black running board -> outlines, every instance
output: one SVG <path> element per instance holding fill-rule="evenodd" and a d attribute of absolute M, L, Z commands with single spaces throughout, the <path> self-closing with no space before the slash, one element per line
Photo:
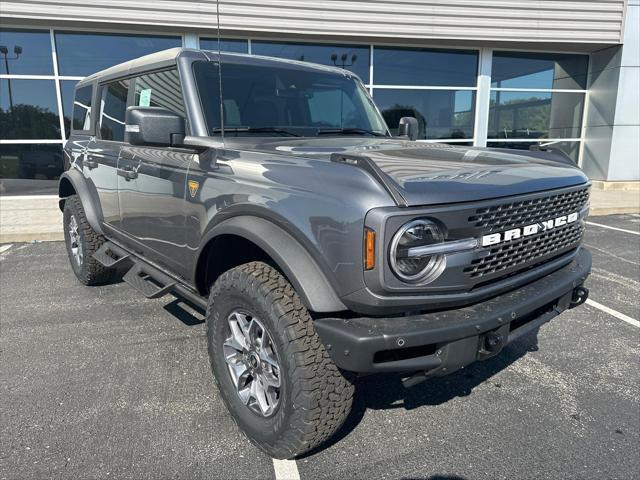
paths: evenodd
<path fill-rule="evenodd" d="M 94 258 L 103 265 L 109 268 L 129 264 L 131 268 L 122 276 L 123 281 L 140 292 L 147 298 L 153 299 L 160 298 L 171 293 L 184 299 L 204 311 L 207 307 L 207 300 L 182 283 L 163 272 L 160 268 L 156 267 L 112 242 L 108 241 L 94 254 Z"/>
<path fill-rule="evenodd" d="M 106 242 L 92 255 L 99 263 L 108 268 L 119 266 L 131 258 L 130 254 L 118 246 L 111 242 Z"/>
<path fill-rule="evenodd" d="M 132 267 L 123 277 L 123 281 L 142 293 L 147 298 L 158 298 L 162 297 L 173 290 L 177 283 L 172 279 L 160 271 L 148 265 L 140 263 L 135 263 Z"/>

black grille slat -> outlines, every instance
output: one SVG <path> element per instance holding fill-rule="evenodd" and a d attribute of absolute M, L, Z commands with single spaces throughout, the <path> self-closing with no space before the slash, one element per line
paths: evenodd
<path fill-rule="evenodd" d="M 483 234 L 497 232 L 540 222 L 571 213 L 580 211 L 587 203 L 589 199 L 589 189 L 585 188 L 580 190 L 527 200 L 502 204 L 489 207 L 478 208 L 468 220 L 476 228 L 480 230 Z"/>
<path fill-rule="evenodd" d="M 583 223 L 579 221 L 537 234 L 512 240 L 485 249 L 462 270 L 467 276 L 475 281 L 481 281 L 486 278 L 491 281 L 522 271 L 549 260 L 578 246 L 581 242 L 584 229 Z M 582 211 L 589 203 L 589 187 L 571 191 L 522 200 L 508 201 L 504 203 L 478 208 L 468 217 L 468 221 L 477 232 L 478 236 L 505 231 L 554 219 L 560 216 Z"/>
<path fill-rule="evenodd" d="M 584 228 L 581 222 L 577 222 L 531 237 L 526 237 L 497 246 L 488 250 L 488 254 L 484 257 L 473 260 L 470 266 L 463 269 L 466 274 L 475 279 L 512 269 L 516 267 L 532 265 L 544 257 L 548 257 L 577 246 L 581 240 Z"/>

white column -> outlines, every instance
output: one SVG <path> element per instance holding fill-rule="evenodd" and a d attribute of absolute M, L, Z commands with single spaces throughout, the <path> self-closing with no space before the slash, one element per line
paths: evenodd
<path fill-rule="evenodd" d="M 197 34 L 195 33 L 185 33 L 184 35 L 183 46 L 186 48 L 199 48 L 199 39 Z"/>
<path fill-rule="evenodd" d="M 474 146 L 486 147 L 489 115 L 492 57 L 493 50 L 489 48 L 481 48 L 480 53 L 477 83 L 474 136 Z"/>
<path fill-rule="evenodd" d="M 57 105 L 59 112 L 59 121 L 62 141 L 66 141 L 66 131 L 64 121 L 63 105 L 62 101 L 57 58 L 57 53 L 54 33 L 53 29 L 50 29 L 50 39 L 52 60 L 55 80 L 54 81 L 55 85 Z M 69 114 L 71 120 L 73 116 L 73 110 Z"/>

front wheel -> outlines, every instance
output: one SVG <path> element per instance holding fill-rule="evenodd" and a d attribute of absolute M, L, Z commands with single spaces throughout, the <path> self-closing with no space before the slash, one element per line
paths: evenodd
<path fill-rule="evenodd" d="M 88 222 L 81 201 L 77 195 L 73 195 L 65 200 L 63 215 L 64 234 L 67 251 L 72 268 L 79 281 L 85 285 L 95 285 L 107 283 L 112 280 L 115 274 L 115 269 L 105 267 L 92 256 L 102 245 L 106 240 L 103 236 L 94 231 Z"/>
<path fill-rule="evenodd" d="M 280 273 L 265 263 L 253 262 L 232 269 L 221 275 L 212 288 L 207 311 L 207 329 L 209 356 L 216 381 L 222 397 L 233 418 L 250 440 L 269 455 L 276 458 L 293 458 L 319 445 L 335 433 L 345 420 L 351 408 L 354 388 L 332 361 L 315 331 L 312 319 L 292 287 Z"/>

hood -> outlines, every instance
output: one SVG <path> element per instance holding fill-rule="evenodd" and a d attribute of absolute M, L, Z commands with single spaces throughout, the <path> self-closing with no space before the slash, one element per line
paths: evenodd
<path fill-rule="evenodd" d="M 244 138 L 242 148 L 246 150 L 248 141 L 252 150 L 296 156 L 345 162 L 366 169 L 380 180 L 400 205 L 409 206 L 474 201 L 531 193 L 583 184 L 589 181 L 584 173 L 566 157 L 553 152 L 495 149 L 406 141 L 397 139 L 340 137 L 292 139 L 274 138 Z"/>

